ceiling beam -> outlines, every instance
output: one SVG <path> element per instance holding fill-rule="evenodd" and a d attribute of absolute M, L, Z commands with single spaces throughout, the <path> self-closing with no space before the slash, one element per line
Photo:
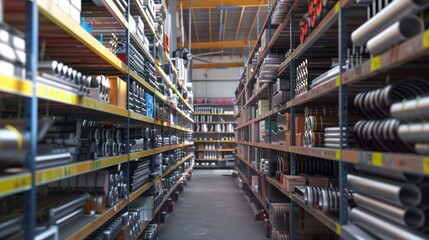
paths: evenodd
<path fill-rule="evenodd" d="M 226 68 L 239 67 L 243 67 L 244 65 L 244 63 L 242 62 L 231 62 L 227 63 L 217 63 L 199 64 L 195 64 L 195 62 L 192 66 L 193 69 L 210 68 Z"/>
<path fill-rule="evenodd" d="M 212 26 L 211 28 L 212 24 L 211 13 L 211 9 L 208 9 L 209 13 L 209 39 L 211 43 L 212 39 Z M 211 49 L 210 50 L 211 52 Z"/>
<path fill-rule="evenodd" d="M 222 42 L 224 42 L 225 37 L 226 33 L 227 21 L 227 16 L 228 10 L 225 10 L 225 16 L 223 28 L 223 33 L 221 34 L 223 34 L 222 38 Z M 221 60 L 223 56 L 223 48 L 222 47 L 221 51 L 222 49 Z"/>
<path fill-rule="evenodd" d="M 259 18 L 260 8 L 259 6 L 256 14 L 252 25 L 250 29 L 249 33 L 247 37 L 247 40 L 249 40 L 252 33 L 254 27 L 258 18 Z M 244 56 L 244 54 L 246 50 L 246 48 L 243 48 L 242 56 L 243 54 Z M 264 1 L 266 0 L 261 0 L 261 4 Z M 256 44 L 252 44 L 253 47 Z"/>
<path fill-rule="evenodd" d="M 192 4 L 192 8 L 211 8 L 226 7 L 224 8 L 233 7 L 251 7 L 268 6 L 268 0 L 256 0 L 203 0 L 205 1 L 199 0 L 201 1 L 193 1 Z M 189 8 L 189 4 L 188 1 L 183 1 L 183 8 L 185 9 Z"/>
<path fill-rule="evenodd" d="M 248 47 L 249 43 L 249 41 L 243 40 L 239 41 L 232 41 L 212 42 L 192 42 L 192 49 L 200 49 L 219 48 L 238 47 Z M 256 40 L 250 40 L 250 43 L 253 47 L 256 43 Z M 188 46 L 188 44 L 186 41 L 185 46 Z"/>
<path fill-rule="evenodd" d="M 238 38 L 238 34 L 240 29 L 243 16 L 245 9 L 245 7 L 243 7 L 241 12 L 239 22 L 237 28 L 236 34 L 235 36 L 235 40 L 236 42 Z M 235 48 L 233 48 L 232 53 L 233 56 L 234 54 Z"/>

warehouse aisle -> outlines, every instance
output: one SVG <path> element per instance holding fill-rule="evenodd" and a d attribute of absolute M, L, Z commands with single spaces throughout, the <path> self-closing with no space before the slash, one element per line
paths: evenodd
<path fill-rule="evenodd" d="M 230 175 L 231 170 L 194 170 L 192 180 L 179 199 L 175 206 L 175 211 L 167 216 L 166 222 L 161 228 L 159 235 L 159 240 L 190 240 L 194 239 L 203 240 L 237 240 L 241 239 L 252 240 L 265 240 L 261 223 L 254 220 L 252 207 L 247 201 L 241 190 L 237 186 L 234 179 L 230 176 L 222 176 L 224 173 Z"/>

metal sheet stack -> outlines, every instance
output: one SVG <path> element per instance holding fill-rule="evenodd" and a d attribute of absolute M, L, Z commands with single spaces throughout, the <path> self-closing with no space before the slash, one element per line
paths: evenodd
<path fill-rule="evenodd" d="M 421 79 L 408 79 L 395 84 L 390 84 L 385 87 L 367 92 L 362 92 L 355 96 L 354 103 L 355 107 L 360 110 L 362 114 L 365 118 L 371 120 L 361 120 L 354 125 L 353 132 L 358 142 L 359 146 L 366 150 L 393 152 L 420 152 L 424 154 L 426 151 L 420 151 L 418 147 L 426 145 L 420 145 L 415 143 L 425 143 L 427 139 L 426 131 L 424 129 L 424 124 L 408 124 L 408 122 L 422 121 L 419 117 L 413 118 L 420 115 L 424 116 L 424 110 L 415 108 L 410 112 L 404 111 L 400 108 L 405 106 L 401 101 L 412 99 L 404 103 L 413 104 L 417 102 L 412 100 L 429 93 L 429 82 Z M 393 114 L 395 114 L 396 118 L 392 118 L 391 109 Z M 422 137 L 423 135 L 423 141 L 419 141 Z M 407 113 L 407 117 L 406 115 L 400 113 Z"/>
<path fill-rule="evenodd" d="M 26 66 L 25 39 L 25 35 L 21 32 L 11 27 L 4 23 L 0 23 L 0 49 L 3 49 L 0 53 L 0 73 L 9 76 L 14 76 L 23 79 L 26 77 Z"/>
<path fill-rule="evenodd" d="M 150 25 L 153 25 L 155 20 L 155 4 L 153 0 L 138 0 L 143 7 L 144 9 L 147 13 L 149 17 L 148 22 L 149 20 Z M 152 34 L 149 29 L 148 27 L 146 33 L 148 34 Z"/>
<path fill-rule="evenodd" d="M 147 114 L 147 108 L 145 96 L 145 89 L 136 81 L 131 80 L 131 85 L 130 90 L 131 90 L 128 95 L 129 100 L 128 103 L 128 108 L 129 110 L 146 116 Z"/>
<path fill-rule="evenodd" d="M 151 162 L 151 160 L 147 158 L 142 158 L 144 159 L 139 159 L 135 161 L 131 161 L 126 164 L 122 164 L 121 167 L 122 170 L 125 171 L 124 178 L 128 178 L 129 184 L 129 191 L 131 192 L 136 190 L 142 186 L 149 181 L 149 176 L 151 172 L 150 166 Z M 126 169 L 130 169 L 128 173 L 127 174 Z M 129 166 L 126 165 L 129 164 Z"/>
<path fill-rule="evenodd" d="M 272 105 L 275 107 L 285 103 L 290 100 L 290 93 L 289 89 L 290 89 L 289 81 L 290 80 L 286 79 L 277 78 L 277 82 L 274 85 L 274 91 L 273 89 L 274 94 L 272 97 Z"/>
<path fill-rule="evenodd" d="M 371 167 L 355 165 L 360 173 L 348 173 L 347 178 L 348 184 L 358 192 L 353 196 L 353 201 L 356 207 L 352 208 L 349 214 L 349 220 L 359 227 L 380 239 L 428 239 L 423 235 L 424 227 L 428 222 L 426 209 L 424 206 L 428 204 L 426 196 L 424 198 L 423 188 L 419 188 L 418 184 L 423 180 L 423 176 L 394 171 L 386 171 Z"/>
<path fill-rule="evenodd" d="M 283 61 L 283 57 L 282 55 L 278 55 L 270 54 L 264 59 L 260 67 L 259 72 L 258 82 L 262 83 L 266 82 L 270 83 L 275 82 L 277 78 L 277 74 L 276 71 L 279 66 Z"/>

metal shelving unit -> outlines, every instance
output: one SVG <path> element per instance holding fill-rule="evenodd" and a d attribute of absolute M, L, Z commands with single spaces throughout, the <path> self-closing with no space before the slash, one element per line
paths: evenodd
<path fill-rule="evenodd" d="M 1 95 L 10 98 L 23 98 L 25 103 L 23 116 L 26 121 L 26 129 L 30 134 L 28 157 L 22 170 L 0 175 L 0 198 L 23 193 L 24 205 L 23 239 L 34 239 L 36 235 L 37 204 L 36 193 L 43 185 L 126 163 L 139 158 L 149 157 L 176 149 L 191 149 L 194 142 L 170 145 L 138 152 L 131 152 L 129 148 L 129 131 L 132 126 L 150 126 L 166 133 L 175 134 L 185 140 L 185 134 L 193 133 L 192 126 L 193 121 L 189 114 L 193 109 L 192 105 L 186 101 L 171 80 L 171 76 L 166 74 L 158 64 L 169 63 L 173 70 L 173 75 L 178 72 L 167 53 L 163 53 L 167 59 L 162 63 L 157 63 L 154 58 L 156 51 L 145 46 L 135 32 L 129 31 L 128 14 L 123 15 L 112 0 L 102 0 L 105 12 L 103 17 L 107 21 L 115 21 L 125 33 L 126 44 L 126 62 L 129 62 L 129 53 L 131 44 L 151 62 L 155 64 L 156 74 L 180 98 L 177 106 L 169 103 L 164 95 L 134 71 L 122 60 L 104 46 L 51 0 L 22 0 L 18 1 L 6 1 L 6 5 L 15 12 L 6 14 L 3 21 L 18 29 L 25 29 L 26 41 L 26 79 L 0 75 L 2 82 L 0 89 Z M 56 113 L 76 115 L 113 122 L 125 128 L 126 149 L 124 154 L 71 163 L 48 168 L 36 169 L 38 122 L 44 108 Z M 71 92 L 37 82 L 39 51 L 42 51 L 42 58 L 59 59 L 77 68 L 81 68 L 91 74 L 102 73 L 106 75 L 119 76 L 127 83 L 127 96 L 130 91 L 130 79 L 138 82 L 149 93 L 154 94 L 154 100 L 181 122 L 176 124 L 155 119 L 108 103 L 104 103 L 88 97 L 83 97 Z M 131 193 L 101 215 L 93 216 L 85 215 L 68 225 L 67 229 L 60 228 L 59 239 L 84 239 L 118 213 L 128 209 L 129 204 L 163 178 L 195 157 L 191 153 L 172 166 L 160 176 Z M 138 15 L 145 21 L 145 26 L 151 30 L 151 41 L 160 40 L 139 0 L 128 0 L 128 12 Z M 179 181 L 170 190 L 161 204 L 154 213 L 154 217 L 178 185 Z M 61 45 L 49 40 L 51 36 L 61 38 Z M 181 180 L 192 170 L 192 166 L 182 174 Z M 146 222 L 141 229 L 141 234 L 150 222 Z M 74 51 L 66 51 L 68 47 Z"/>
<path fill-rule="evenodd" d="M 347 184 L 347 175 L 352 169 L 353 164 L 369 167 L 379 171 L 398 171 L 414 174 L 428 176 L 429 172 L 428 156 L 409 153 L 382 152 L 362 150 L 355 146 L 346 148 L 305 147 L 296 145 L 295 117 L 297 113 L 303 113 L 305 108 L 326 104 L 339 106 L 339 127 L 348 127 L 350 122 L 348 114 L 352 109 L 353 99 L 359 92 L 371 90 L 414 74 L 420 77 L 424 77 L 423 73 L 412 72 L 414 68 L 418 68 L 428 61 L 429 51 L 428 30 L 391 47 L 379 55 L 370 56 L 361 63 L 349 68 L 340 68 L 340 75 L 295 97 L 296 73 L 296 66 L 305 58 L 317 65 L 325 59 L 337 58 L 340 66 L 345 66 L 351 51 L 350 33 L 364 22 L 367 9 L 350 0 L 339 0 L 334 2 L 323 18 L 302 43 L 298 44 L 299 22 L 307 10 L 307 1 L 291 1 L 286 16 L 280 25 L 272 27 L 270 23 L 273 10 L 269 14 L 261 29 L 275 32 L 270 37 L 267 45 L 256 62 L 251 60 L 258 51 L 263 30 L 260 34 L 256 45 L 251 52 L 240 80 L 244 79 L 245 83 L 237 88 L 235 117 L 237 121 L 236 134 L 236 142 L 239 150 L 236 156 L 236 170 L 245 183 L 249 182 L 250 175 L 257 176 L 262 184 L 267 183 L 265 200 L 260 194 L 260 203 L 264 208 L 273 196 L 279 201 L 278 192 L 282 195 L 285 202 L 291 203 L 289 234 L 290 239 L 296 239 L 296 211 L 298 206 L 306 211 L 343 239 L 359 239 L 358 232 L 354 225 L 350 223 L 348 213 L 349 205 L 345 190 L 350 188 Z M 303 198 L 295 192 L 288 192 L 278 180 L 261 172 L 258 167 L 251 163 L 249 153 L 252 159 L 260 159 L 263 152 L 269 160 L 271 152 L 288 156 L 290 175 L 297 175 L 297 163 L 304 156 L 338 162 L 338 178 L 340 193 L 339 214 L 326 214 L 318 208 L 307 206 Z M 289 80 L 290 100 L 276 107 L 272 107 L 272 88 L 269 83 L 258 83 L 257 74 L 265 57 L 272 53 L 284 53 L 290 48 L 291 52 L 276 70 L 277 77 Z M 285 145 L 262 142 L 252 140 L 255 128 L 261 121 L 275 120 L 278 113 L 288 113 L 290 137 Z M 269 99 L 270 107 L 268 111 L 249 119 L 248 112 L 260 99 Z M 254 84 L 259 84 L 257 90 L 252 90 Z M 271 134 L 267 134 L 268 142 L 272 140 Z M 274 7 L 279 1 L 274 1 L 270 7 Z M 347 134 L 343 129 L 340 134 Z M 282 38 L 282 44 L 277 42 Z M 253 67 L 253 72 L 248 70 Z"/>

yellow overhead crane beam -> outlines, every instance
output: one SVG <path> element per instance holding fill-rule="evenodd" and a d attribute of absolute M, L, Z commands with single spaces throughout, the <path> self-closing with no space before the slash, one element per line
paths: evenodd
<path fill-rule="evenodd" d="M 218 48 L 239 47 L 247 47 L 249 46 L 249 42 L 244 40 L 240 41 L 230 41 L 210 42 L 192 42 L 191 47 L 193 49 L 199 49 Z M 256 40 L 251 40 L 250 43 L 252 46 L 252 47 L 256 44 Z M 190 44 L 187 42 L 185 42 L 184 46 L 188 46 Z"/>
<path fill-rule="evenodd" d="M 194 61 L 192 67 L 193 69 L 210 68 L 226 68 L 239 67 L 243 67 L 244 65 L 244 63 L 242 62 L 233 62 L 221 63 L 217 63 L 199 64 L 195 64 Z"/>
<path fill-rule="evenodd" d="M 215 8 L 222 7 L 226 8 L 231 7 L 252 7 L 267 6 L 268 4 L 268 0 L 263 0 L 261 4 L 261 0 L 199 0 L 197 1 L 192 1 L 191 6 L 193 8 Z M 189 1 L 185 0 L 182 3 L 184 9 L 190 8 L 189 7 Z M 180 8 L 180 1 L 177 1 L 177 7 Z"/>

